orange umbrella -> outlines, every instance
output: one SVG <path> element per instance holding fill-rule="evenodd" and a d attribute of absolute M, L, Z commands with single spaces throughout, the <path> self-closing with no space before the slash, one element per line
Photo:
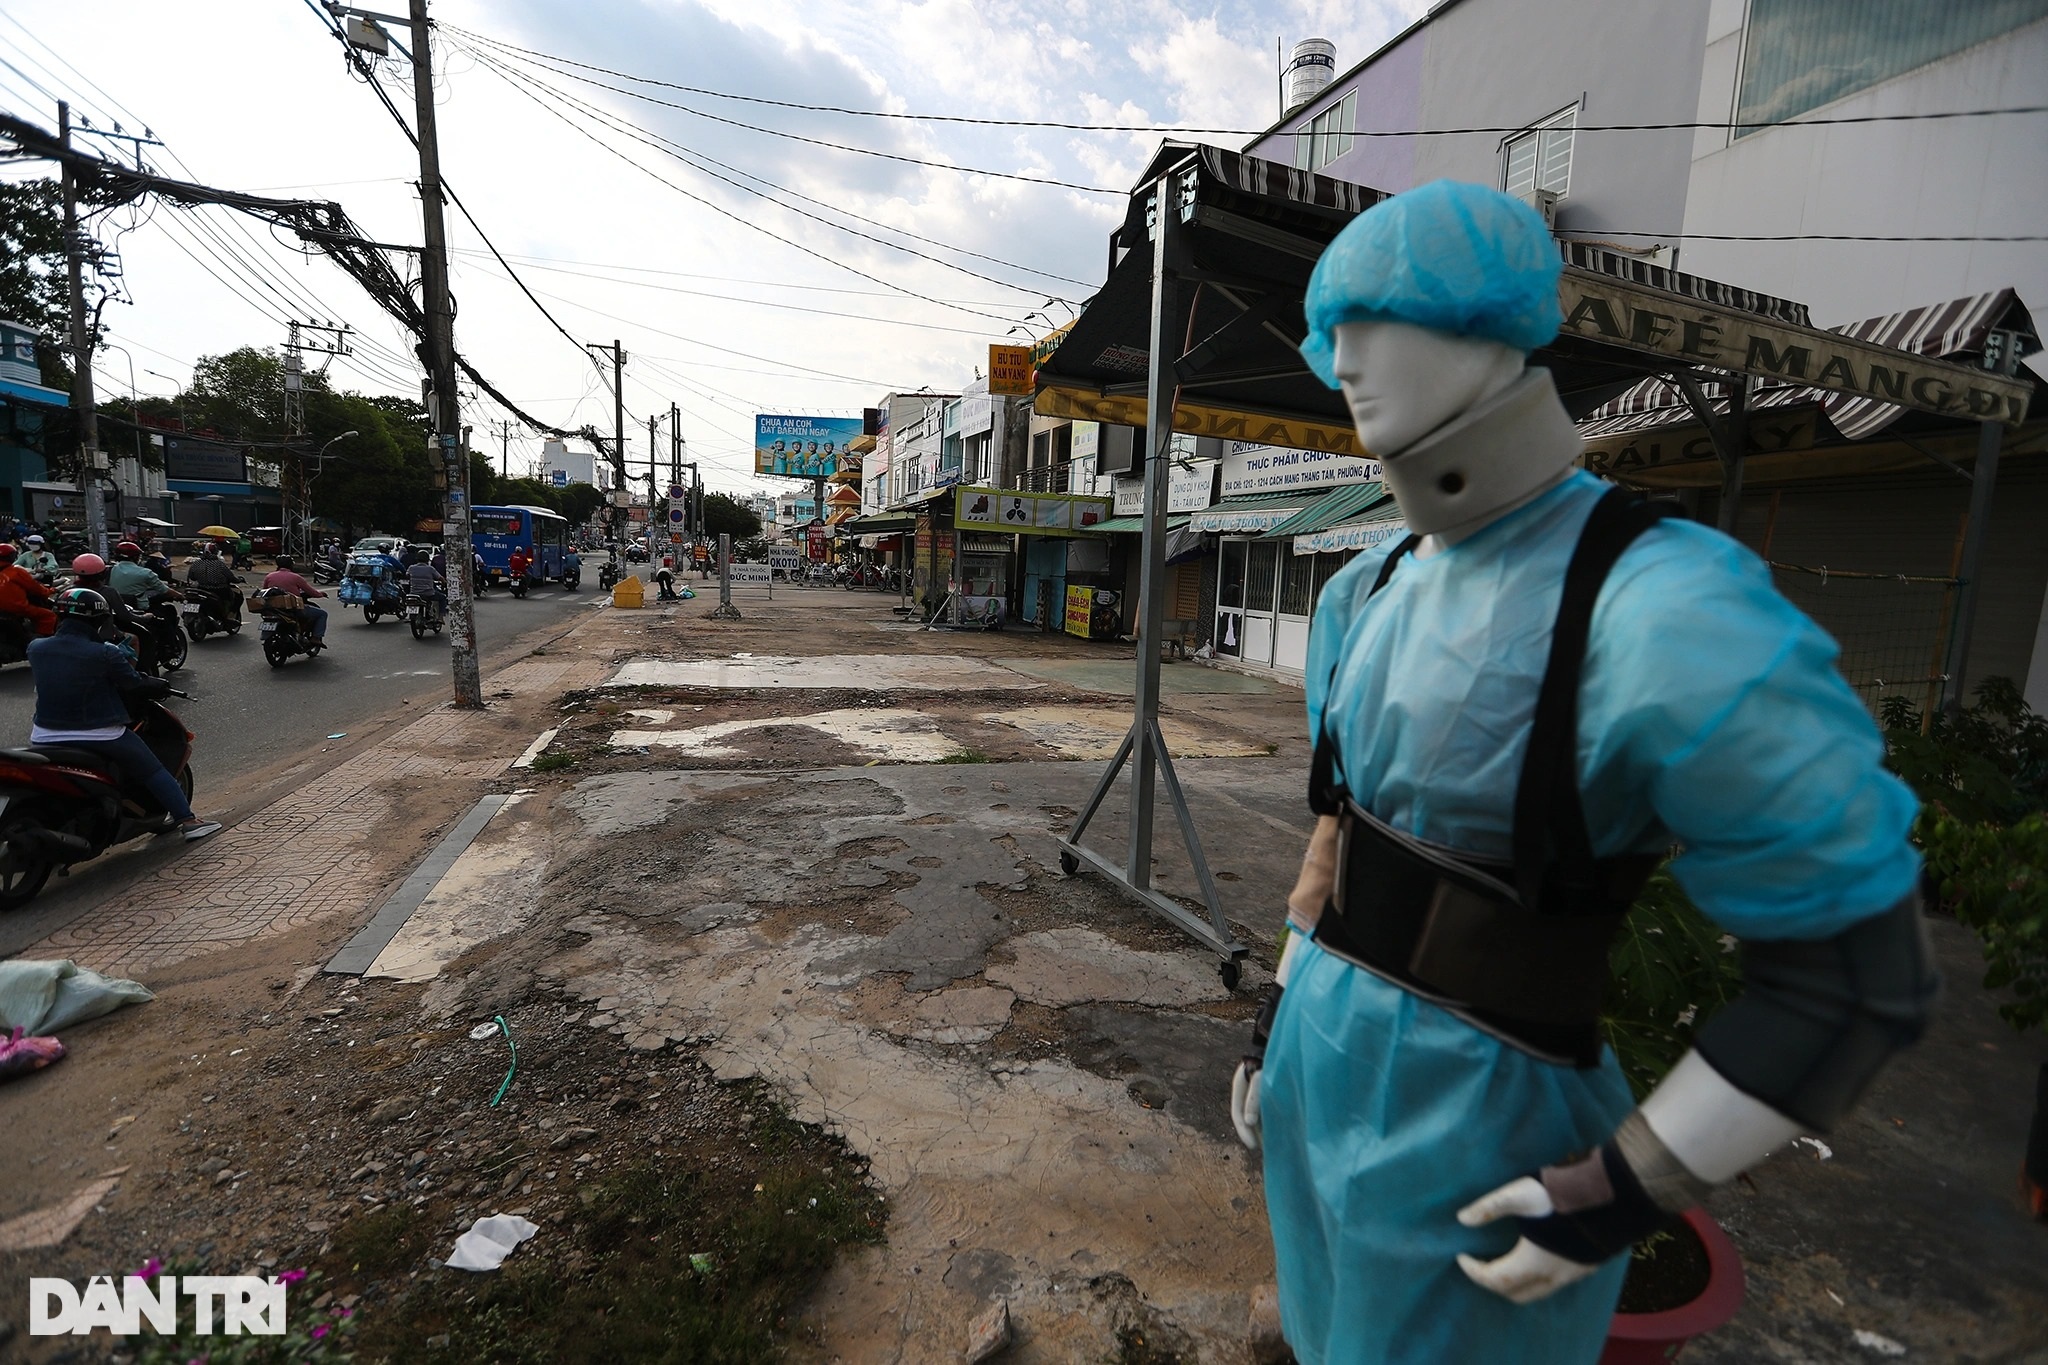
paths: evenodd
<path fill-rule="evenodd" d="M 196 534 L 201 537 L 217 537 L 235 539 L 240 538 L 240 533 L 232 529 L 217 525 L 200 528 Z"/>

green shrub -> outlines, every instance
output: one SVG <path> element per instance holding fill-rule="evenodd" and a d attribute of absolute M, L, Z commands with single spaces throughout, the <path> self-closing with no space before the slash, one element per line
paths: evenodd
<path fill-rule="evenodd" d="M 1698 1024 L 1738 993 L 1740 982 L 1735 943 L 1692 905 L 1665 865 L 1653 875 L 1631 911 L 1610 953 L 1610 984 L 1602 1015 L 1602 1029 L 1638 1099 L 1647 1095 L 1691 1045 Z"/>

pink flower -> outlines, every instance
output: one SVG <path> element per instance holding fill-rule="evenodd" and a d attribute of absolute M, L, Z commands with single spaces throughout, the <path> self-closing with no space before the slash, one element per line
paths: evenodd
<path fill-rule="evenodd" d="M 307 1278 L 307 1271 L 300 1269 L 292 1269 L 281 1273 L 278 1277 L 280 1282 L 286 1285 L 296 1284 Z"/>
<path fill-rule="evenodd" d="M 328 1335 L 330 1331 L 329 1325 L 324 1323 L 315 1326 L 311 1331 L 309 1335 L 314 1340 L 318 1340 L 322 1339 Z"/>
<path fill-rule="evenodd" d="M 158 1258 L 151 1256 L 145 1262 L 141 1268 L 129 1273 L 134 1277 L 140 1278 L 146 1281 L 154 1279 L 163 1269 L 163 1264 Z"/>
<path fill-rule="evenodd" d="M 337 1306 L 334 1311 L 339 1318 L 345 1319 L 352 1316 L 353 1308 L 342 1306 Z"/>

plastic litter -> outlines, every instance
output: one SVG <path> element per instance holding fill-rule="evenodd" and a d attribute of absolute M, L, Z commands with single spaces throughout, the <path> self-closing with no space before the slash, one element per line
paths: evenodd
<path fill-rule="evenodd" d="M 491 1025 L 479 1025 L 472 1029 L 470 1038 L 480 1041 L 489 1037 L 494 1032 L 502 1032 L 511 1055 L 511 1063 L 503 1081 L 489 1103 L 491 1107 L 497 1106 L 509 1089 L 517 1070 L 517 1050 L 510 1034 L 509 1028 L 502 1016 L 498 1014 Z"/>
<path fill-rule="evenodd" d="M 327 735 L 327 740 L 337 740 L 347 736 L 347 732 L 340 732 Z"/>
<path fill-rule="evenodd" d="M 23 1028 L 16 1026 L 9 1037 L 0 1040 L 0 1083 L 44 1068 L 65 1056 L 64 1046 L 57 1038 L 43 1036 L 25 1037 Z"/>
<path fill-rule="evenodd" d="M 1891 1357 L 1899 1357 L 1907 1354 L 1907 1348 L 1902 1344 L 1881 1334 L 1863 1329 L 1854 1330 L 1853 1338 L 1856 1345 L 1880 1356 Z"/>
<path fill-rule="evenodd" d="M 536 1234 L 539 1226 L 517 1215 L 491 1215 L 478 1220 L 460 1237 L 445 1264 L 449 1268 L 481 1272 L 496 1270 L 516 1247 Z"/>
<path fill-rule="evenodd" d="M 1326 247 L 1313 272 L 1303 305 L 1309 332 L 1300 349 L 1322 382 L 1335 389 L 1333 330 L 1343 323 L 1363 321 L 1394 321 L 1533 350 L 1554 339 L 1562 324 L 1557 288 L 1563 265 L 1553 237 L 1534 208 L 1501 191 L 1476 184 L 1438 180 L 1386 199 L 1359 215 Z"/>
<path fill-rule="evenodd" d="M 153 1000 L 153 993 L 136 981 L 104 976 L 79 966 L 69 959 L 53 960 L 17 960 L 0 962 L 0 1029 L 20 1029 L 31 1035 L 52 1034 L 74 1023 L 99 1017 L 123 1006 Z"/>

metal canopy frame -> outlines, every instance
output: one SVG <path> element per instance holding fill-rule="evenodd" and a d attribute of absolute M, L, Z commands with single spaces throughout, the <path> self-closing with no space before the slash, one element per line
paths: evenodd
<path fill-rule="evenodd" d="M 1149 450 L 1143 481 L 1139 631 L 1132 725 L 1068 836 L 1059 842 L 1061 869 L 1072 876 L 1084 862 L 1108 878 L 1122 893 L 1181 928 L 1221 957 L 1220 971 L 1227 989 L 1236 989 L 1248 947 L 1234 935 L 1223 914 L 1218 890 L 1158 720 L 1162 650 L 1158 627 L 1163 605 L 1172 424 L 1164 421 L 1147 426 Z M 1193 210 L 1194 185 L 1174 168 L 1153 182 L 1153 265 L 1147 393 L 1152 412 L 1172 412 L 1182 364 L 1169 359 L 1169 344 L 1179 354 L 1179 339 L 1172 337 L 1177 266 L 1183 266 L 1177 240 L 1183 215 Z M 1152 876 L 1155 788 L 1160 784 L 1166 790 L 1199 885 L 1205 914 L 1198 914 L 1155 888 Z M 1120 864 L 1080 842 L 1127 763 L 1132 774 L 1125 860 Z"/>

